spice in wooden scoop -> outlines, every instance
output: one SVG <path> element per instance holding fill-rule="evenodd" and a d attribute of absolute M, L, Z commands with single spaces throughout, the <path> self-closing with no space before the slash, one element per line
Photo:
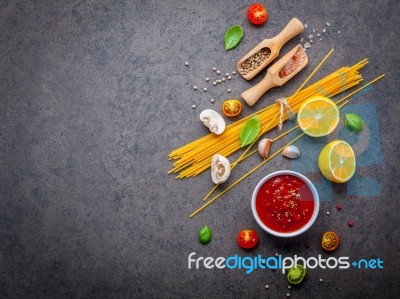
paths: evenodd
<path fill-rule="evenodd" d="M 279 72 L 279 76 L 280 78 L 284 78 L 293 73 L 300 67 L 307 58 L 306 54 L 303 48 L 299 47 L 295 54 Z"/>
<path fill-rule="evenodd" d="M 263 64 L 266 59 L 270 56 L 271 52 L 269 48 L 265 47 L 264 47 L 248 58 L 241 64 L 240 74 L 245 75 L 249 72 L 256 69 L 261 65 Z"/>

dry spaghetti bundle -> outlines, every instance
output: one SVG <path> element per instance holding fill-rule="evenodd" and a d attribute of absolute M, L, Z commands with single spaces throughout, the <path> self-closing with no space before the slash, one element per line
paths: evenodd
<path fill-rule="evenodd" d="M 188 178 L 199 174 L 209 168 L 212 156 L 217 153 L 227 157 L 239 150 L 241 146 L 239 138 L 239 134 L 242 126 L 248 119 L 255 115 L 259 116 L 261 127 L 261 132 L 265 133 L 278 126 L 289 117 L 287 115 L 283 115 L 281 110 L 283 103 L 287 102 L 293 112 L 296 113 L 302 104 L 309 98 L 313 96 L 322 96 L 331 97 L 359 84 L 362 80 L 359 70 L 368 63 L 367 58 L 350 67 L 343 67 L 290 97 L 277 102 L 228 126 L 223 134 L 219 135 L 209 134 L 177 149 L 171 152 L 169 155 L 170 160 L 176 160 L 172 168 L 168 173 L 178 173 L 177 178 Z"/>

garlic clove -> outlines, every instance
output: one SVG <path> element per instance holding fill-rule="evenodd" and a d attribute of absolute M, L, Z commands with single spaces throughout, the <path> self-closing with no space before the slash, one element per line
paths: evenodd
<path fill-rule="evenodd" d="M 298 158 L 300 157 L 300 153 L 299 149 L 295 146 L 293 145 L 289 145 L 283 150 L 281 155 L 291 159 Z"/>
<path fill-rule="evenodd" d="M 258 145 L 258 151 L 262 158 L 267 159 L 269 154 L 270 148 L 270 144 L 271 146 L 272 140 L 270 139 L 265 138 L 261 139 Z"/>
<path fill-rule="evenodd" d="M 200 119 L 203 123 L 204 125 L 208 127 L 211 132 L 216 134 L 219 135 L 223 133 L 225 129 L 225 122 L 221 115 L 219 114 L 215 111 L 211 109 L 204 109 L 200 114 Z"/>
<path fill-rule="evenodd" d="M 212 157 L 211 166 L 211 176 L 212 180 L 215 184 L 219 184 L 223 183 L 229 178 L 231 169 L 230 163 L 228 159 L 221 155 L 217 154 L 216 154 Z"/>

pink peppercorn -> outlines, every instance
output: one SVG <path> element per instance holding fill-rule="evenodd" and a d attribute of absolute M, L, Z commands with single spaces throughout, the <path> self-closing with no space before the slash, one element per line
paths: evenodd
<path fill-rule="evenodd" d="M 348 223 L 347 223 L 349 227 L 352 227 L 353 225 L 352 221 L 348 221 Z"/>

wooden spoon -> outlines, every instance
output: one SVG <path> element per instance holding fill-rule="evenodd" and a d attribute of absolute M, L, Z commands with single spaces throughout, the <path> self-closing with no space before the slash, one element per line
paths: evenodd
<path fill-rule="evenodd" d="M 237 62 L 236 67 L 239 73 L 244 79 L 249 80 L 251 79 L 276 58 L 279 54 L 280 50 L 285 43 L 295 36 L 304 31 L 304 26 L 297 18 L 293 18 L 281 32 L 273 38 L 264 40 L 260 43 L 247 54 Z M 242 71 L 243 67 L 243 63 L 249 58 L 262 49 L 266 49 L 269 54 L 263 55 L 268 57 L 259 64 L 255 69 L 247 72 Z"/>
<path fill-rule="evenodd" d="M 257 84 L 251 88 L 247 90 L 241 94 L 242 98 L 244 99 L 249 106 L 253 106 L 265 92 L 272 88 L 276 86 L 280 86 L 288 81 L 298 73 L 306 66 L 308 62 L 308 58 L 304 50 L 300 44 L 299 44 L 269 68 L 265 77 Z"/>

